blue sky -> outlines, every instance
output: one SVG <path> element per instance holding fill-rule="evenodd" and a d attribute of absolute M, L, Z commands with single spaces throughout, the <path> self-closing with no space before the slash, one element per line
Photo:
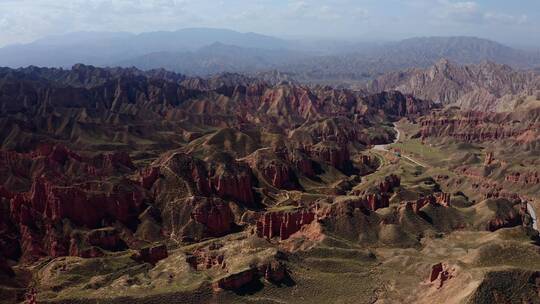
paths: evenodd
<path fill-rule="evenodd" d="M 172 30 L 189 27 L 210 27 L 227 28 L 245 32 L 249 31 L 285 37 L 301 37 L 344 38 L 368 40 L 392 40 L 415 36 L 452 35 L 467 35 L 484 37 L 511 44 L 540 45 L 540 0 L 487 0 L 465 1 L 443 0 L 232 0 L 18 0 L 0 0 L 0 45 L 27 42 L 48 35 L 79 31 L 118 31 L 141 32 L 161 30 Z"/>

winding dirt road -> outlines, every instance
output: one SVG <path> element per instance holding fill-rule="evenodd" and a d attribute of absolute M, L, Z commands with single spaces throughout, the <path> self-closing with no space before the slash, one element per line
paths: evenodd
<path fill-rule="evenodd" d="M 397 134 L 395 139 L 393 143 L 389 144 L 379 145 L 375 145 L 372 149 L 377 151 L 390 152 L 389 147 L 390 145 L 395 144 L 399 141 L 401 136 L 401 132 L 398 128 L 396 124 L 394 124 L 394 130 L 395 130 Z M 419 161 L 409 156 L 405 155 L 402 154 L 400 157 L 408 160 L 412 162 L 417 165 L 422 166 L 420 167 L 426 168 L 427 166 Z"/>

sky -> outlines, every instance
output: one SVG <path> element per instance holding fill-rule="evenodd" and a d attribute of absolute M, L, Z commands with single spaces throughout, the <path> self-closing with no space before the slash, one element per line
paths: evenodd
<path fill-rule="evenodd" d="M 483 37 L 514 45 L 540 46 L 540 0 L 487 0 L 465 1 L 442 0 L 211 0 L 0 0 L 0 46 L 18 43 L 24 43 L 48 36 L 80 31 L 122 31 L 135 33 L 196 27 L 226 28 L 243 32 L 254 32 L 282 37 L 330 38 L 356 40 L 394 40 L 418 36 L 449 36 L 462 35 Z"/>

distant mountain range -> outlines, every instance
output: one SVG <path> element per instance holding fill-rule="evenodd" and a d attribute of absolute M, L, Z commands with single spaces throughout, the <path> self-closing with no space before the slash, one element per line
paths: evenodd
<path fill-rule="evenodd" d="M 124 33 L 117 33 L 81 32 L 45 38 L 26 44 L 8 46 L 0 49 L 0 66 L 17 67 L 33 65 L 39 66 L 68 68 L 75 64 L 80 63 L 104 66 L 109 65 L 148 54 L 163 52 L 190 52 L 211 45 L 217 42 L 236 46 L 241 48 L 278 49 L 288 47 L 288 42 L 278 38 L 252 33 L 241 33 L 234 31 L 222 29 L 195 28 L 168 32 L 164 31 L 138 34 Z"/>
<path fill-rule="evenodd" d="M 184 74 L 199 76 L 228 72 L 255 74 L 276 70 L 301 82 L 348 85 L 373 79 L 386 73 L 411 68 L 425 68 L 444 58 L 460 64 L 477 64 L 487 60 L 521 69 L 531 69 L 540 67 L 540 52 L 518 50 L 492 41 L 473 37 L 436 37 L 414 38 L 384 44 L 326 41 L 312 42 L 287 40 L 253 33 L 242 33 L 221 29 L 194 28 L 170 32 L 155 32 L 139 34 L 83 32 L 45 38 L 29 44 L 8 46 L 0 49 L 0 66 L 17 67 L 33 65 L 38 66 L 68 68 L 77 63 L 105 66 L 136 67 L 140 69 L 153 69 L 162 68 Z"/>
<path fill-rule="evenodd" d="M 388 73 L 373 80 L 363 89 L 371 93 L 391 90 L 395 90 L 421 98 L 435 101 L 447 105 L 454 105 L 466 109 L 485 111 L 511 111 L 518 107 L 526 106 L 528 100 L 535 102 L 540 99 L 540 75 L 533 71 L 524 71 L 514 70 L 510 66 L 487 62 L 470 65 L 459 65 L 443 59 L 428 68 L 413 68 L 403 71 Z"/>
<path fill-rule="evenodd" d="M 490 61 L 502 64 L 506 64 L 516 68 L 527 69 L 540 66 L 540 53 L 518 50 L 489 40 L 472 37 L 428 37 L 424 38 L 413 38 L 377 46 L 363 48 L 347 54 L 307 58 L 282 70 L 297 74 L 297 79 L 303 81 L 342 83 L 348 81 L 362 81 L 374 78 L 386 73 L 411 68 L 425 68 L 444 58 L 459 64 L 476 64 L 486 61 Z"/>
<path fill-rule="evenodd" d="M 296 51 L 285 49 L 267 49 L 242 47 L 216 42 L 208 46 L 203 47 L 195 51 L 167 52 L 156 52 L 117 62 L 115 65 L 126 67 L 135 67 L 146 70 L 151 69 L 163 68 L 191 75 L 205 75 L 226 72 L 248 72 L 265 70 L 277 68 L 302 59 L 309 55 L 304 52 Z"/>

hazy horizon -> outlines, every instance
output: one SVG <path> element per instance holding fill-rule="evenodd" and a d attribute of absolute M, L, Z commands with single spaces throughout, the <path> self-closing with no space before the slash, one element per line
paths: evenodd
<path fill-rule="evenodd" d="M 329 1 L 325 0 L 300 1 L 296 0 L 258 1 L 235 0 L 231 1 L 151 0 L 77 0 L 73 1 L 17 0 L 0 0 L 0 47 L 13 44 L 27 43 L 46 37 L 81 32 L 118 32 L 139 33 L 161 31 L 174 31 L 187 28 L 220 28 L 243 32 L 250 32 L 288 39 L 332 39 L 354 41 L 390 41 L 416 37 L 445 36 L 473 36 L 492 40 L 509 45 L 524 47 L 540 47 L 540 42 L 536 37 L 540 37 L 540 1 L 524 0 L 519 7 L 508 1 L 497 0 L 493 1 L 409 0 L 404 1 L 390 0 L 379 1 L 369 0 L 354 1 L 350 0 Z"/>

